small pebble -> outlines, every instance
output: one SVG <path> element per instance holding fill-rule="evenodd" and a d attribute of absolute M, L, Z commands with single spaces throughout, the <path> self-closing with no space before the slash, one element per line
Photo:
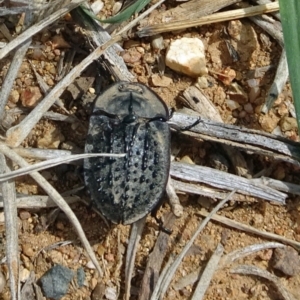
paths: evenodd
<path fill-rule="evenodd" d="M 98 245 L 96 250 L 98 255 L 100 256 L 104 255 L 105 251 L 105 247 L 101 244 Z"/>
<path fill-rule="evenodd" d="M 68 290 L 69 285 L 74 275 L 74 272 L 68 268 L 65 267 L 61 265 L 56 265 L 53 267 L 44 274 L 40 279 L 41 284 L 45 297 L 50 298 L 57 300 L 61 299 L 67 292 Z"/>
<path fill-rule="evenodd" d="M 63 37 L 62 35 L 56 35 L 51 39 L 52 43 L 52 49 L 61 48 L 70 48 L 70 46 Z"/>
<path fill-rule="evenodd" d="M 64 141 L 65 139 L 64 137 L 58 128 L 52 127 L 44 133 L 42 138 L 37 141 L 37 144 L 38 148 L 47 148 L 56 149 L 59 147 L 60 143 Z"/>
<path fill-rule="evenodd" d="M 286 116 L 282 119 L 281 119 L 280 123 L 280 127 L 283 132 L 292 130 L 296 130 L 297 128 L 297 123 L 296 119 L 291 117 Z"/>
<path fill-rule="evenodd" d="M 32 257 L 36 254 L 35 253 L 30 244 L 24 243 L 22 245 L 22 250 L 23 254 L 24 254 L 28 257 Z"/>
<path fill-rule="evenodd" d="M 143 55 L 145 53 L 145 49 L 143 47 L 139 46 L 137 46 L 136 49 L 139 53 Z"/>
<path fill-rule="evenodd" d="M 109 253 L 105 255 L 105 259 L 109 262 L 114 262 L 115 260 L 114 255 L 111 253 Z"/>
<path fill-rule="evenodd" d="M 30 275 L 30 271 L 28 269 L 24 268 L 20 271 L 20 281 L 24 283 L 29 277 Z"/>
<path fill-rule="evenodd" d="M 116 300 L 117 298 L 117 292 L 116 288 L 111 287 L 107 287 L 105 290 L 105 297 L 109 300 Z"/>
<path fill-rule="evenodd" d="M 272 131 L 276 128 L 279 121 L 279 119 L 271 110 L 269 113 L 265 115 L 261 115 L 259 118 L 259 122 L 263 130 L 267 132 L 274 132 Z"/>
<path fill-rule="evenodd" d="M 251 103 L 248 103 L 244 105 L 244 109 L 248 114 L 252 114 L 253 112 L 253 107 Z"/>
<path fill-rule="evenodd" d="M 137 50 L 133 49 L 128 49 L 130 50 L 125 51 L 122 56 L 125 63 L 133 64 L 134 63 L 138 62 L 141 58 L 142 56 Z"/>
<path fill-rule="evenodd" d="M 95 269 L 95 266 L 92 261 L 88 261 L 86 265 L 87 268 L 90 269 Z"/>
<path fill-rule="evenodd" d="M 151 44 L 152 48 L 156 50 L 160 50 L 164 49 L 164 43 L 163 36 L 161 35 L 154 35 L 151 40 Z"/>
<path fill-rule="evenodd" d="M 45 54 L 41 48 L 35 48 L 30 55 L 30 58 L 34 60 L 41 61 L 46 59 L 46 55 Z"/>
<path fill-rule="evenodd" d="M 1 271 L 0 272 L 0 294 L 2 293 L 6 285 L 6 281 L 5 277 Z"/>
<path fill-rule="evenodd" d="M 300 271 L 300 258 L 297 251 L 293 248 L 289 246 L 284 247 L 286 248 L 276 248 L 274 251 L 272 259 L 272 263 L 274 268 L 280 271 L 284 274 L 288 276 L 293 276 L 297 275 Z"/>
<path fill-rule="evenodd" d="M 239 118 L 245 118 L 247 114 L 246 111 L 242 110 L 238 115 Z"/>
<path fill-rule="evenodd" d="M 63 222 L 59 222 L 59 220 L 56 224 L 56 228 L 59 230 L 64 230 L 65 227 L 64 226 Z"/>
<path fill-rule="evenodd" d="M 167 87 L 173 82 L 172 78 L 170 78 L 166 76 L 161 76 L 158 74 L 153 74 L 151 77 L 151 82 L 153 86 L 158 87 Z"/>
<path fill-rule="evenodd" d="M 9 96 L 9 101 L 15 104 L 19 101 L 20 97 L 20 95 L 18 91 L 16 90 L 12 90 Z"/>
<path fill-rule="evenodd" d="M 209 85 L 208 82 L 207 78 L 204 76 L 200 76 L 202 77 L 198 77 L 197 80 L 196 86 L 201 89 L 205 89 L 208 88 Z"/>
<path fill-rule="evenodd" d="M 53 86 L 55 84 L 52 78 L 48 78 L 46 81 L 46 82 L 49 86 Z"/>
<path fill-rule="evenodd" d="M 92 293 L 92 295 L 91 299 L 94 300 L 102 300 L 105 294 L 105 285 L 102 283 L 97 283 Z"/>
<path fill-rule="evenodd" d="M 94 14 L 96 15 L 101 11 L 104 6 L 104 4 L 101 0 L 97 0 L 90 5 L 90 6 Z"/>
<path fill-rule="evenodd" d="M 21 220 L 26 220 L 30 218 L 31 216 L 31 215 L 28 211 L 22 210 L 19 212 L 19 216 Z"/>
<path fill-rule="evenodd" d="M 180 159 L 180 162 L 190 164 L 195 164 L 191 158 L 187 155 L 186 155 Z"/>
<path fill-rule="evenodd" d="M 83 268 L 81 266 L 77 271 L 77 283 L 80 289 L 84 284 L 85 278 L 85 273 Z"/>
<path fill-rule="evenodd" d="M 205 51 L 203 43 L 200 39 L 196 38 L 187 38 L 186 37 L 172 41 L 167 51 L 166 58 L 166 65 L 173 70 L 193 77 L 198 77 L 208 73 L 206 66 Z"/>
<path fill-rule="evenodd" d="M 34 87 L 30 86 L 21 92 L 21 94 L 20 98 L 23 106 L 26 107 L 32 107 L 36 105 L 38 101 L 42 98 L 42 95 L 39 88 L 38 87 Z"/>
<path fill-rule="evenodd" d="M 240 106 L 240 104 L 236 101 L 230 99 L 226 99 L 225 102 L 228 108 L 232 111 L 238 109 Z"/>

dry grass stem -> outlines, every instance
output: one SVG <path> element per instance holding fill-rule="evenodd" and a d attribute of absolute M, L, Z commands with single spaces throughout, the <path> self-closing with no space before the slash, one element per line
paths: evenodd
<path fill-rule="evenodd" d="M 125 294 L 124 299 L 126 300 L 130 300 L 131 281 L 133 273 L 135 261 L 136 254 L 140 239 L 145 225 L 146 220 L 146 216 L 131 225 L 131 231 L 129 241 L 127 248 L 126 258 L 125 271 Z"/>
<path fill-rule="evenodd" d="M 253 182 L 265 185 L 277 190 L 295 195 L 300 195 L 300 185 L 295 184 L 274 179 L 266 177 L 259 177 L 261 178 L 253 179 L 252 180 Z"/>
<path fill-rule="evenodd" d="M 275 78 L 269 90 L 264 104 L 262 107 L 261 111 L 264 113 L 268 113 L 268 112 L 271 108 L 281 92 L 282 92 L 284 88 L 289 76 L 286 54 L 285 50 L 283 49 L 277 69 Z"/>
<path fill-rule="evenodd" d="M 222 268 L 228 265 L 233 263 L 235 260 L 243 258 L 247 256 L 263 250 L 274 248 L 282 248 L 287 247 L 283 244 L 274 242 L 265 242 L 267 243 L 255 244 L 233 251 L 226 255 L 224 255 L 220 261 L 219 268 Z"/>
<path fill-rule="evenodd" d="M 150 254 L 147 263 L 140 289 L 139 294 L 139 300 L 145 300 L 149 299 L 154 287 L 156 286 L 159 275 L 160 270 L 165 258 L 169 244 L 168 243 L 170 239 L 170 235 L 162 230 L 161 230 L 155 244 L 153 250 Z M 163 223 L 164 228 L 170 229 L 172 230 L 176 218 L 173 213 L 169 213 L 164 216 L 164 225 Z"/>
<path fill-rule="evenodd" d="M 24 167 L 14 171 L 1 175 L 0 176 L 0 182 L 4 182 L 4 181 L 28 174 L 34 171 L 39 171 L 59 165 L 65 163 L 69 162 L 90 157 L 123 157 L 126 155 L 124 154 L 108 154 L 110 153 L 104 154 L 96 153 L 92 154 L 90 153 L 88 154 L 76 154 L 68 156 L 64 156 L 48 160 Z"/>
<path fill-rule="evenodd" d="M 204 270 L 198 283 L 191 299 L 194 300 L 202 300 L 206 291 L 208 288 L 215 271 L 218 269 L 218 265 L 222 255 L 223 255 L 224 249 L 223 245 L 219 243 L 218 244 L 214 252 L 210 258 Z"/>
<path fill-rule="evenodd" d="M 57 207 L 57 204 L 48 196 L 43 195 L 19 196 L 17 194 L 16 202 L 17 208 L 35 209 L 40 208 L 50 208 Z M 77 202 L 81 200 L 79 196 L 64 196 L 64 199 L 68 205 Z M 4 196 L 0 195 L 0 208 L 4 207 L 3 206 L 3 197 Z"/>
<path fill-rule="evenodd" d="M 262 131 L 250 129 L 243 127 L 239 127 L 232 125 L 219 123 L 201 118 L 200 124 L 194 126 L 188 131 L 181 132 L 184 134 L 208 141 L 211 141 L 236 147 L 243 150 L 262 155 L 269 156 L 277 160 L 291 163 L 297 166 L 300 166 L 300 157 L 298 149 L 298 143 L 283 137 L 273 135 Z M 200 118 L 193 116 L 175 112 L 169 122 L 172 127 L 175 123 L 177 128 L 182 128 L 194 124 Z"/>
<path fill-rule="evenodd" d="M 253 234 L 257 235 L 264 238 L 281 242 L 285 244 L 287 244 L 293 247 L 298 251 L 300 250 L 300 243 L 296 241 L 292 240 L 276 234 L 263 231 L 257 229 L 248 225 L 235 221 L 219 215 L 214 215 L 211 219 L 226 225 L 232 228 Z M 205 217 L 209 214 L 203 210 L 202 210 L 198 212 L 200 215 Z"/>
<path fill-rule="evenodd" d="M 23 59 L 31 43 L 31 39 L 24 42 L 19 46 L 14 55 L 8 71 L 5 77 L 0 93 L 0 120 L 2 120 L 5 112 L 5 106 L 7 105 L 8 99 L 20 67 L 23 61 Z"/>
<path fill-rule="evenodd" d="M 171 165 L 170 174 L 173 178 L 180 179 L 190 182 L 195 183 L 200 183 L 208 185 L 218 189 L 222 191 L 226 190 L 228 191 L 237 190 L 241 194 L 249 196 L 256 197 L 281 204 L 285 204 L 286 194 L 275 190 L 269 187 L 262 184 L 260 185 L 256 183 L 249 179 L 238 176 L 214 169 L 207 167 L 177 162 L 173 162 Z"/>
<path fill-rule="evenodd" d="M 140 29 L 137 33 L 138 37 L 142 37 L 154 35 L 160 33 L 172 31 L 185 29 L 206 24 L 210 24 L 220 22 L 233 20 L 252 16 L 268 13 L 274 12 L 279 10 L 279 5 L 277 1 L 272 3 L 264 4 L 246 8 L 238 9 L 233 10 L 214 14 L 207 16 L 202 17 L 195 20 L 191 20 L 187 19 L 161 24 L 146 26 Z"/>
<path fill-rule="evenodd" d="M 11 295 L 12 300 L 20 299 L 19 263 L 18 238 L 18 227 L 16 198 L 16 194 L 15 185 L 14 181 L 10 181 L 1 184 L 2 193 L 5 218 L 6 246 L 6 253 L 9 276 Z M 10 170 L 6 163 L 6 160 L 4 155 L 0 153 L 0 172 L 2 173 L 9 172 Z"/>
<path fill-rule="evenodd" d="M 271 281 L 283 298 L 285 300 L 295 300 L 283 286 L 279 278 L 267 271 L 259 268 L 255 266 L 245 265 L 240 265 L 230 270 L 230 272 L 236 274 L 251 275 L 261 277 Z"/>
<path fill-rule="evenodd" d="M 31 148 L 16 147 L 18 148 L 13 148 L 13 152 L 14 151 L 19 155 L 23 157 L 28 158 L 39 160 L 47 160 L 59 157 L 72 155 L 72 153 L 70 150 L 52 149 Z"/>

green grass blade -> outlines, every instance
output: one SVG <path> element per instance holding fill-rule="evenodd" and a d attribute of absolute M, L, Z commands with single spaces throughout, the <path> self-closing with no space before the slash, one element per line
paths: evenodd
<path fill-rule="evenodd" d="M 292 88 L 294 101 L 297 116 L 298 130 L 300 127 L 300 0 L 279 0 L 280 8 L 281 19 L 283 30 L 285 47 L 286 51 L 289 70 L 290 80 Z"/>
<path fill-rule="evenodd" d="M 122 22 L 128 19 L 134 14 L 139 12 L 151 1 L 149 0 L 138 0 L 116 15 L 110 18 L 101 20 L 102 19 L 97 18 L 93 13 L 86 8 L 87 7 L 81 6 L 81 7 L 87 15 L 88 14 L 91 18 L 95 19 L 100 22 L 105 23 L 112 23 L 110 24 L 118 23 Z"/>

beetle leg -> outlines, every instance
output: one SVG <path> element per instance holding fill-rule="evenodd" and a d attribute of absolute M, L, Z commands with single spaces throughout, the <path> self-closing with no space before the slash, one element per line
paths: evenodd
<path fill-rule="evenodd" d="M 169 177 L 166 188 L 166 192 L 168 196 L 170 205 L 172 210 L 172 211 L 176 217 L 181 217 L 183 213 L 183 208 L 181 204 L 180 203 L 179 198 L 177 195 L 173 185 L 171 177 L 169 175 Z"/>
<path fill-rule="evenodd" d="M 190 125 L 184 127 L 179 129 L 179 131 L 187 131 L 189 130 L 200 123 L 202 120 L 200 116 L 195 122 Z"/>

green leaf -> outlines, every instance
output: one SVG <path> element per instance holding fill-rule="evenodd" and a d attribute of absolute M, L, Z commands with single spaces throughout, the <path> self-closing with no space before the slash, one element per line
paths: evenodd
<path fill-rule="evenodd" d="M 98 18 L 89 10 L 86 7 L 82 6 L 81 7 L 85 12 L 87 14 L 92 18 L 98 20 L 99 22 L 106 23 L 112 23 L 110 24 L 118 23 L 122 22 L 128 19 L 133 15 L 141 11 L 150 1 L 151 0 L 138 0 L 116 15 L 110 18 L 102 20 Z"/>
<path fill-rule="evenodd" d="M 287 59 L 288 63 L 291 86 L 292 87 L 294 103 L 297 117 L 298 131 L 300 127 L 300 30 L 299 32 L 300 24 L 300 0 L 279 0 L 281 20 L 283 29 L 285 49 L 287 54 Z"/>

